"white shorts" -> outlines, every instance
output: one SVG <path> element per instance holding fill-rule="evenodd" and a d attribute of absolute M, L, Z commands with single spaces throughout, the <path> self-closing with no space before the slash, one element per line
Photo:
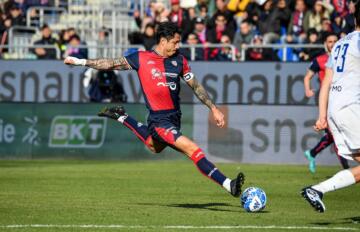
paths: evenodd
<path fill-rule="evenodd" d="M 360 153 L 360 104 L 351 104 L 335 112 L 329 113 L 328 120 L 329 127 L 332 134 L 334 138 L 335 143 L 338 149 L 338 153 L 346 159 L 353 160 L 352 154 Z"/>

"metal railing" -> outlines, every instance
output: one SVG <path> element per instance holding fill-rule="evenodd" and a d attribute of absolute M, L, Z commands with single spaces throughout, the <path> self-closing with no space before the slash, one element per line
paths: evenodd
<path fill-rule="evenodd" d="M 90 44 L 86 45 L 80 45 L 75 48 L 82 49 L 88 49 L 88 58 L 99 58 L 103 57 L 110 58 L 114 58 L 125 55 L 123 53 L 132 49 L 137 50 L 145 50 L 144 46 L 140 45 L 105 45 L 95 44 L 93 45 Z M 61 55 L 61 51 L 57 45 L 33 45 L 21 44 L 17 45 L 13 44 L 9 45 L 0 45 L 0 53 L 4 48 L 8 49 L 8 53 L 10 57 L 16 57 L 19 59 L 26 59 L 27 54 L 32 54 L 31 49 L 36 48 L 54 48 L 56 51 L 56 59 L 62 59 Z M 247 49 L 256 48 L 264 48 L 279 49 L 283 49 L 283 60 L 281 60 L 285 62 L 288 60 L 286 58 L 287 48 L 293 48 L 297 49 L 308 48 L 324 48 L 324 46 L 320 44 L 319 45 L 309 44 L 269 44 L 267 45 L 245 45 L 241 51 L 241 57 L 240 61 L 245 61 L 246 56 L 245 55 Z M 231 44 L 227 45 L 219 44 L 210 44 L 207 46 L 200 45 L 195 45 L 181 44 L 179 48 L 186 48 L 190 49 L 190 60 L 195 62 L 196 58 L 196 48 L 230 48 L 231 58 L 233 62 L 239 60 L 237 56 L 237 48 Z"/>
<path fill-rule="evenodd" d="M 32 59 L 36 59 L 36 55 L 30 50 L 32 49 L 40 48 L 47 49 L 54 49 L 56 52 L 56 59 L 61 59 L 61 52 L 57 45 L 15 45 L 17 46 L 9 45 L 0 45 L 0 53 L 4 58 L 9 59 L 29 59 L 29 57 L 32 57 Z M 4 54 L 3 50 L 8 48 L 9 52 L 5 53 Z"/>
<path fill-rule="evenodd" d="M 44 6 L 30 7 L 26 13 L 27 25 L 32 27 L 32 25 L 41 27 L 46 23 L 54 27 L 58 30 L 73 27 L 75 28 L 80 36 L 92 40 L 97 39 L 97 32 L 101 30 L 101 28 L 106 27 L 112 31 L 112 46 L 119 44 L 127 44 L 128 33 L 136 28 L 130 28 L 134 25 L 132 15 L 136 9 L 140 12 L 140 17 L 143 18 L 147 2 L 147 0 L 93 0 L 55 0 L 55 5 L 58 7 L 48 7 Z M 36 16 L 32 17 L 33 10 L 37 12 Z"/>
<path fill-rule="evenodd" d="M 35 27 L 18 26 L 14 26 L 9 29 L 8 40 L 8 44 L 11 49 L 17 47 L 17 45 L 26 45 L 31 44 L 32 37 L 37 33 L 40 31 Z"/>
<path fill-rule="evenodd" d="M 204 48 L 202 49 L 211 48 L 230 48 L 231 52 L 231 57 L 232 61 L 236 61 L 237 60 L 236 55 L 236 48 L 234 45 L 230 44 L 210 44 L 205 46 L 201 44 L 193 45 L 185 44 L 181 44 L 180 48 L 189 48 L 190 50 L 190 60 L 192 61 L 196 60 L 196 56 L 195 58 L 196 53 L 195 53 L 196 48 Z"/>
<path fill-rule="evenodd" d="M 120 10 L 106 9 L 102 9 L 99 14 L 100 18 L 99 20 L 101 25 L 105 26 L 106 25 L 111 28 L 111 34 L 110 32 L 111 40 L 111 46 L 115 46 L 119 44 L 126 45 L 128 44 L 128 36 L 131 31 L 132 31 L 133 19 L 131 19 L 125 14 L 129 11 Z"/>
<path fill-rule="evenodd" d="M 89 59 L 106 57 L 107 58 L 114 58 L 118 57 L 123 56 L 126 51 L 130 51 L 131 49 L 138 50 L 145 50 L 145 47 L 142 45 L 118 45 L 114 46 L 110 45 L 101 45 L 98 44 L 94 45 L 80 45 L 75 47 L 78 49 L 87 49 Z M 6 48 L 10 50 L 9 56 L 17 57 L 20 59 L 26 59 L 28 53 L 32 53 L 29 49 L 38 48 L 55 48 L 57 53 L 56 59 L 62 59 L 60 50 L 58 46 L 54 45 L 4 45 L 0 47 L 0 49 Z M 211 44 L 205 47 L 201 45 L 191 45 L 183 44 L 179 47 L 184 48 L 190 48 L 190 60 L 195 62 L 196 58 L 195 48 L 230 48 L 232 61 L 236 61 L 236 49 L 234 45 Z M 67 48 L 71 48 L 70 46 Z"/>
<path fill-rule="evenodd" d="M 0 45 L 0 53 L 4 59 L 37 59 L 36 55 L 30 50 L 38 48 L 51 49 L 56 49 L 56 59 L 61 59 L 65 58 L 61 56 L 61 51 L 57 45 L 18 45 L 14 46 L 6 45 Z M 82 49 L 88 49 L 88 58 L 90 59 L 106 57 L 107 58 L 114 58 L 118 57 L 123 56 L 126 51 L 130 49 L 139 50 L 145 50 L 144 46 L 140 45 L 132 45 L 128 46 L 120 45 L 116 46 L 100 45 L 80 45 L 75 48 Z M 4 49 L 8 49 L 8 52 L 2 52 Z"/>
<path fill-rule="evenodd" d="M 51 18 L 55 18 L 57 14 L 58 18 L 57 21 L 60 21 L 60 16 L 67 13 L 67 9 L 60 7 L 55 7 L 37 6 L 35 7 L 29 7 L 26 13 L 26 20 L 27 26 L 38 25 L 36 26 L 42 27 L 45 23 L 49 24 L 56 23 L 52 21 L 54 20 L 49 20 L 45 18 L 47 15 Z M 34 24 L 32 19 L 32 15 L 31 15 L 35 10 L 38 14 L 34 18 L 39 18 L 34 22 L 38 22 Z M 50 13 L 45 13 L 48 12 Z"/>
<path fill-rule="evenodd" d="M 99 5 L 72 4 L 67 11 L 65 7 L 30 7 L 26 13 L 26 20 L 27 26 L 36 26 L 41 27 L 46 23 L 50 25 L 50 28 L 54 27 L 57 29 L 63 29 L 71 27 L 74 27 L 82 38 L 86 38 L 90 40 L 96 40 L 98 36 L 98 32 L 101 28 L 106 27 L 112 31 L 111 36 L 112 46 L 116 46 L 118 44 L 128 44 L 128 34 L 135 29 L 132 16 L 128 16 L 132 14 L 137 8 L 142 15 L 145 4 L 144 0 L 138 0 L 133 3 L 137 6 L 131 9 L 129 1 L 113 1 L 112 5 L 106 5 L 99 0 Z M 36 16 L 32 16 L 33 11 L 37 12 Z"/>
<path fill-rule="evenodd" d="M 241 50 L 241 61 L 245 61 L 246 55 L 246 51 L 247 49 L 256 48 L 265 48 L 278 49 L 282 49 L 282 61 L 286 62 L 287 60 L 287 48 L 301 49 L 304 48 L 324 48 L 324 45 L 320 44 L 264 44 L 262 45 L 244 45 Z"/>
<path fill-rule="evenodd" d="M 88 49 L 89 59 L 100 58 L 117 58 L 124 55 L 125 52 L 131 50 L 129 49 L 140 50 L 145 50 L 145 47 L 141 45 L 118 45 L 114 46 L 110 45 L 82 45 L 77 47 L 81 49 L 85 48 Z"/>

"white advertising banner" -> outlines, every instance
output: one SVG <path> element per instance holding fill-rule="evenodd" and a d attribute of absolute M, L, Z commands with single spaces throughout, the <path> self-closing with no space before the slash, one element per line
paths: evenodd
<path fill-rule="evenodd" d="M 85 69 L 83 68 L 74 68 L 66 66 L 60 61 L 12 61 L 2 60 L 0 63 L 0 101 L 15 102 L 84 102 L 88 101 L 87 93 L 82 84 L 82 75 Z"/>
<path fill-rule="evenodd" d="M 309 99 L 304 96 L 304 89 L 303 80 L 309 64 L 307 63 L 285 63 L 263 62 L 236 63 L 224 62 L 220 63 L 202 62 L 195 62 L 190 65 L 194 72 L 202 84 L 209 93 L 213 100 L 218 103 L 232 103 L 255 104 L 299 104 L 303 105 L 308 104 L 315 104 L 314 98 Z M 312 86 L 315 90 L 319 87 L 315 77 Z"/>
<path fill-rule="evenodd" d="M 283 163 L 292 164 L 307 164 L 307 161 L 303 155 L 304 151 L 312 147 L 318 143 L 322 135 L 321 133 L 316 133 L 312 128 L 315 122 L 317 115 L 317 108 L 312 106 L 269 106 L 247 105 L 234 105 L 220 106 L 225 115 L 226 123 L 225 128 L 218 128 L 212 120 L 212 116 L 206 106 L 196 105 L 194 109 L 194 128 L 193 133 L 194 139 L 197 143 L 213 161 L 228 162 L 259 163 L 266 163 L 279 164 Z M 317 163 L 327 165 L 339 165 L 337 157 L 333 150 L 330 146 L 317 156 Z"/>
<path fill-rule="evenodd" d="M 308 63 L 287 63 L 257 62 L 243 63 L 221 62 L 191 62 L 192 71 L 208 92 L 212 99 L 217 103 L 268 104 L 315 105 L 315 98 L 308 99 L 304 96 L 303 85 L 303 78 L 308 66 Z M 0 101 L 14 102 L 88 102 L 88 91 L 83 85 L 83 74 L 86 68 L 80 67 L 71 67 L 64 65 L 62 61 L 0 61 Z M 118 72 L 118 79 L 123 85 L 128 98 L 128 103 L 135 103 L 144 102 L 137 75 L 134 71 Z M 196 98 L 193 94 L 191 89 L 182 81 L 181 99 L 183 103 L 188 103 L 197 102 Z M 313 86 L 317 90 L 318 84 L 314 77 Z"/>

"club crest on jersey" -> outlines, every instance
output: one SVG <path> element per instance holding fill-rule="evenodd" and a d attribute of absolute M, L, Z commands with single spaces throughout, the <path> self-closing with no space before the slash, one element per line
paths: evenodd
<path fill-rule="evenodd" d="M 162 74 L 160 70 L 155 68 L 152 68 L 151 71 L 152 79 L 162 79 Z"/>
<path fill-rule="evenodd" d="M 176 67 L 177 65 L 177 61 L 173 60 L 172 62 L 171 60 L 171 64 Z"/>

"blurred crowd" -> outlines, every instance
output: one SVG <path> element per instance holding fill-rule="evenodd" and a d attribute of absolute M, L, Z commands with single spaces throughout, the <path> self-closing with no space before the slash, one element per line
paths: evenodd
<path fill-rule="evenodd" d="M 241 52 L 246 45 L 290 44 L 321 44 L 328 33 L 336 33 L 340 38 L 354 29 L 354 19 L 352 14 L 356 8 L 350 0 L 150 0 L 146 1 L 145 12 L 139 12 L 137 4 L 131 4 L 134 10 L 131 16 L 139 29 L 129 34 L 129 44 L 142 45 L 148 50 L 152 48 L 156 42 L 154 37 L 158 23 L 165 21 L 171 21 L 178 24 L 182 31 L 182 43 L 187 46 L 182 47 L 180 52 L 189 59 L 193 57 L 197 60 L 231 61 L 235 55 L 237 60 L 241 60 Z M 40 29 L 41 35 L 33 41 L 33 45 L 55 45 L 59 47 L 61 52 L 61 57 L 71 55 L 80 58 L 87 58 L 88 54 L 85 41 L 78 36 L 75 28 L 69 28 L 53 34 L 51 26 L 43 25 Z M 0 28 L 1 44 L 6 46 L 9 29 L 13 26 L 25 26 L 27 9 L 32 6 L 54 6 L 55 1 L 45 0 L 9 0 L 0 2 Z M 323 51 L 320 49 L 288 48 L 286 54 L 283 49 L 261 48 L 248 48 L 245 53 L 245 60 L 258 61 L 271 61 L 282 60 L 285 54 L 288 61 L 309 61 Z M 54 48 L 35 48 L 31 50 L 35 57 L 39 59 L 56 59 Z M 106 40 L 109 32 L 105 27 L 99 31 L 99 44 Z M 194 50 L 190 50 L 189 46 L 196 46 Z M 223 45 L 215 48 L 211 45 Z"/>
<path fill-rule="evenodd" d="M 346 0 L 170 0 L 170 7 L 166 7 L 165 1 L 150 1 L 143 18 L 139 12 L 135 12 L 134 16 L 140 31 L 135 33 L 130 40 L 133 44 L 144 44 L 147 50 L 155 44 L 154 35 L 158 23 L 164 21 L 171 21 L 177 23 L 182 30 L 182 43 L 189 45 L 204 45 L 201 47 L 197 47 L 195 53 L 196 60 L 231 60 L 230 48 L 226 47 L 215 49 L 208 46 L 212 44 L 234 45 L 236 49 L 236 58 L 240 59 L 240 51 L 247 45 L 280 44 L 322 44 L 327 34 L 334 33 L 341 37 L 352 31 L 354 27 L 354 19 L 352 14 L 355 10 L 354 2 Z M 270 48 L 254 48 L 246 50 L 246 60 L 282 60 L 283 49 L 274 50 Z M 286 53 L 288 61 L 308 61 L 321 52 L 321 49 L 296 49 L 288 48 Z M 182 53 L 189 58 L 191 53 L 188 48 L 183 48 Z"/>
<path fill-rule="evenodd" d="M 40 33 L 34 35 L 31 42 L 34 47 L 29 50 L 34 55 L 27 58 L 46 59 L 52 59 L 63 58 L 69 55 L 81 58 L 88 58 L 88 50 L 86 47 L 86 42 L 82 40 L 73 27 L 61 30 L 55 34 L 47 23 L 37 29 L 39 29 Z M 19 28 L 24 33 L 27 31 L 26 26 L 26 13 L 30 7 L 39 7 L 43 6 L 48 7 L 56 6 L 62 1 L 40 0 L 8 0 L 2 2 L 0 6 L 0 45 L 9 45 L 9 33 L 10 29 L 15 26 Z M 107 29 L 104 28 L 99 31 L 99 40 L 104 39 L 107 35 Z M 0 51 L 2 55 L 9 49 L 3 47 Z M 57 47 L 60 51 L 60 57 L 57 57 L 57 49 L 52 47 Z M 36 17 L 37 12 L 30 12 L 32 17 Z M 39 46 L 44 44 L 44 47 Z"/>

